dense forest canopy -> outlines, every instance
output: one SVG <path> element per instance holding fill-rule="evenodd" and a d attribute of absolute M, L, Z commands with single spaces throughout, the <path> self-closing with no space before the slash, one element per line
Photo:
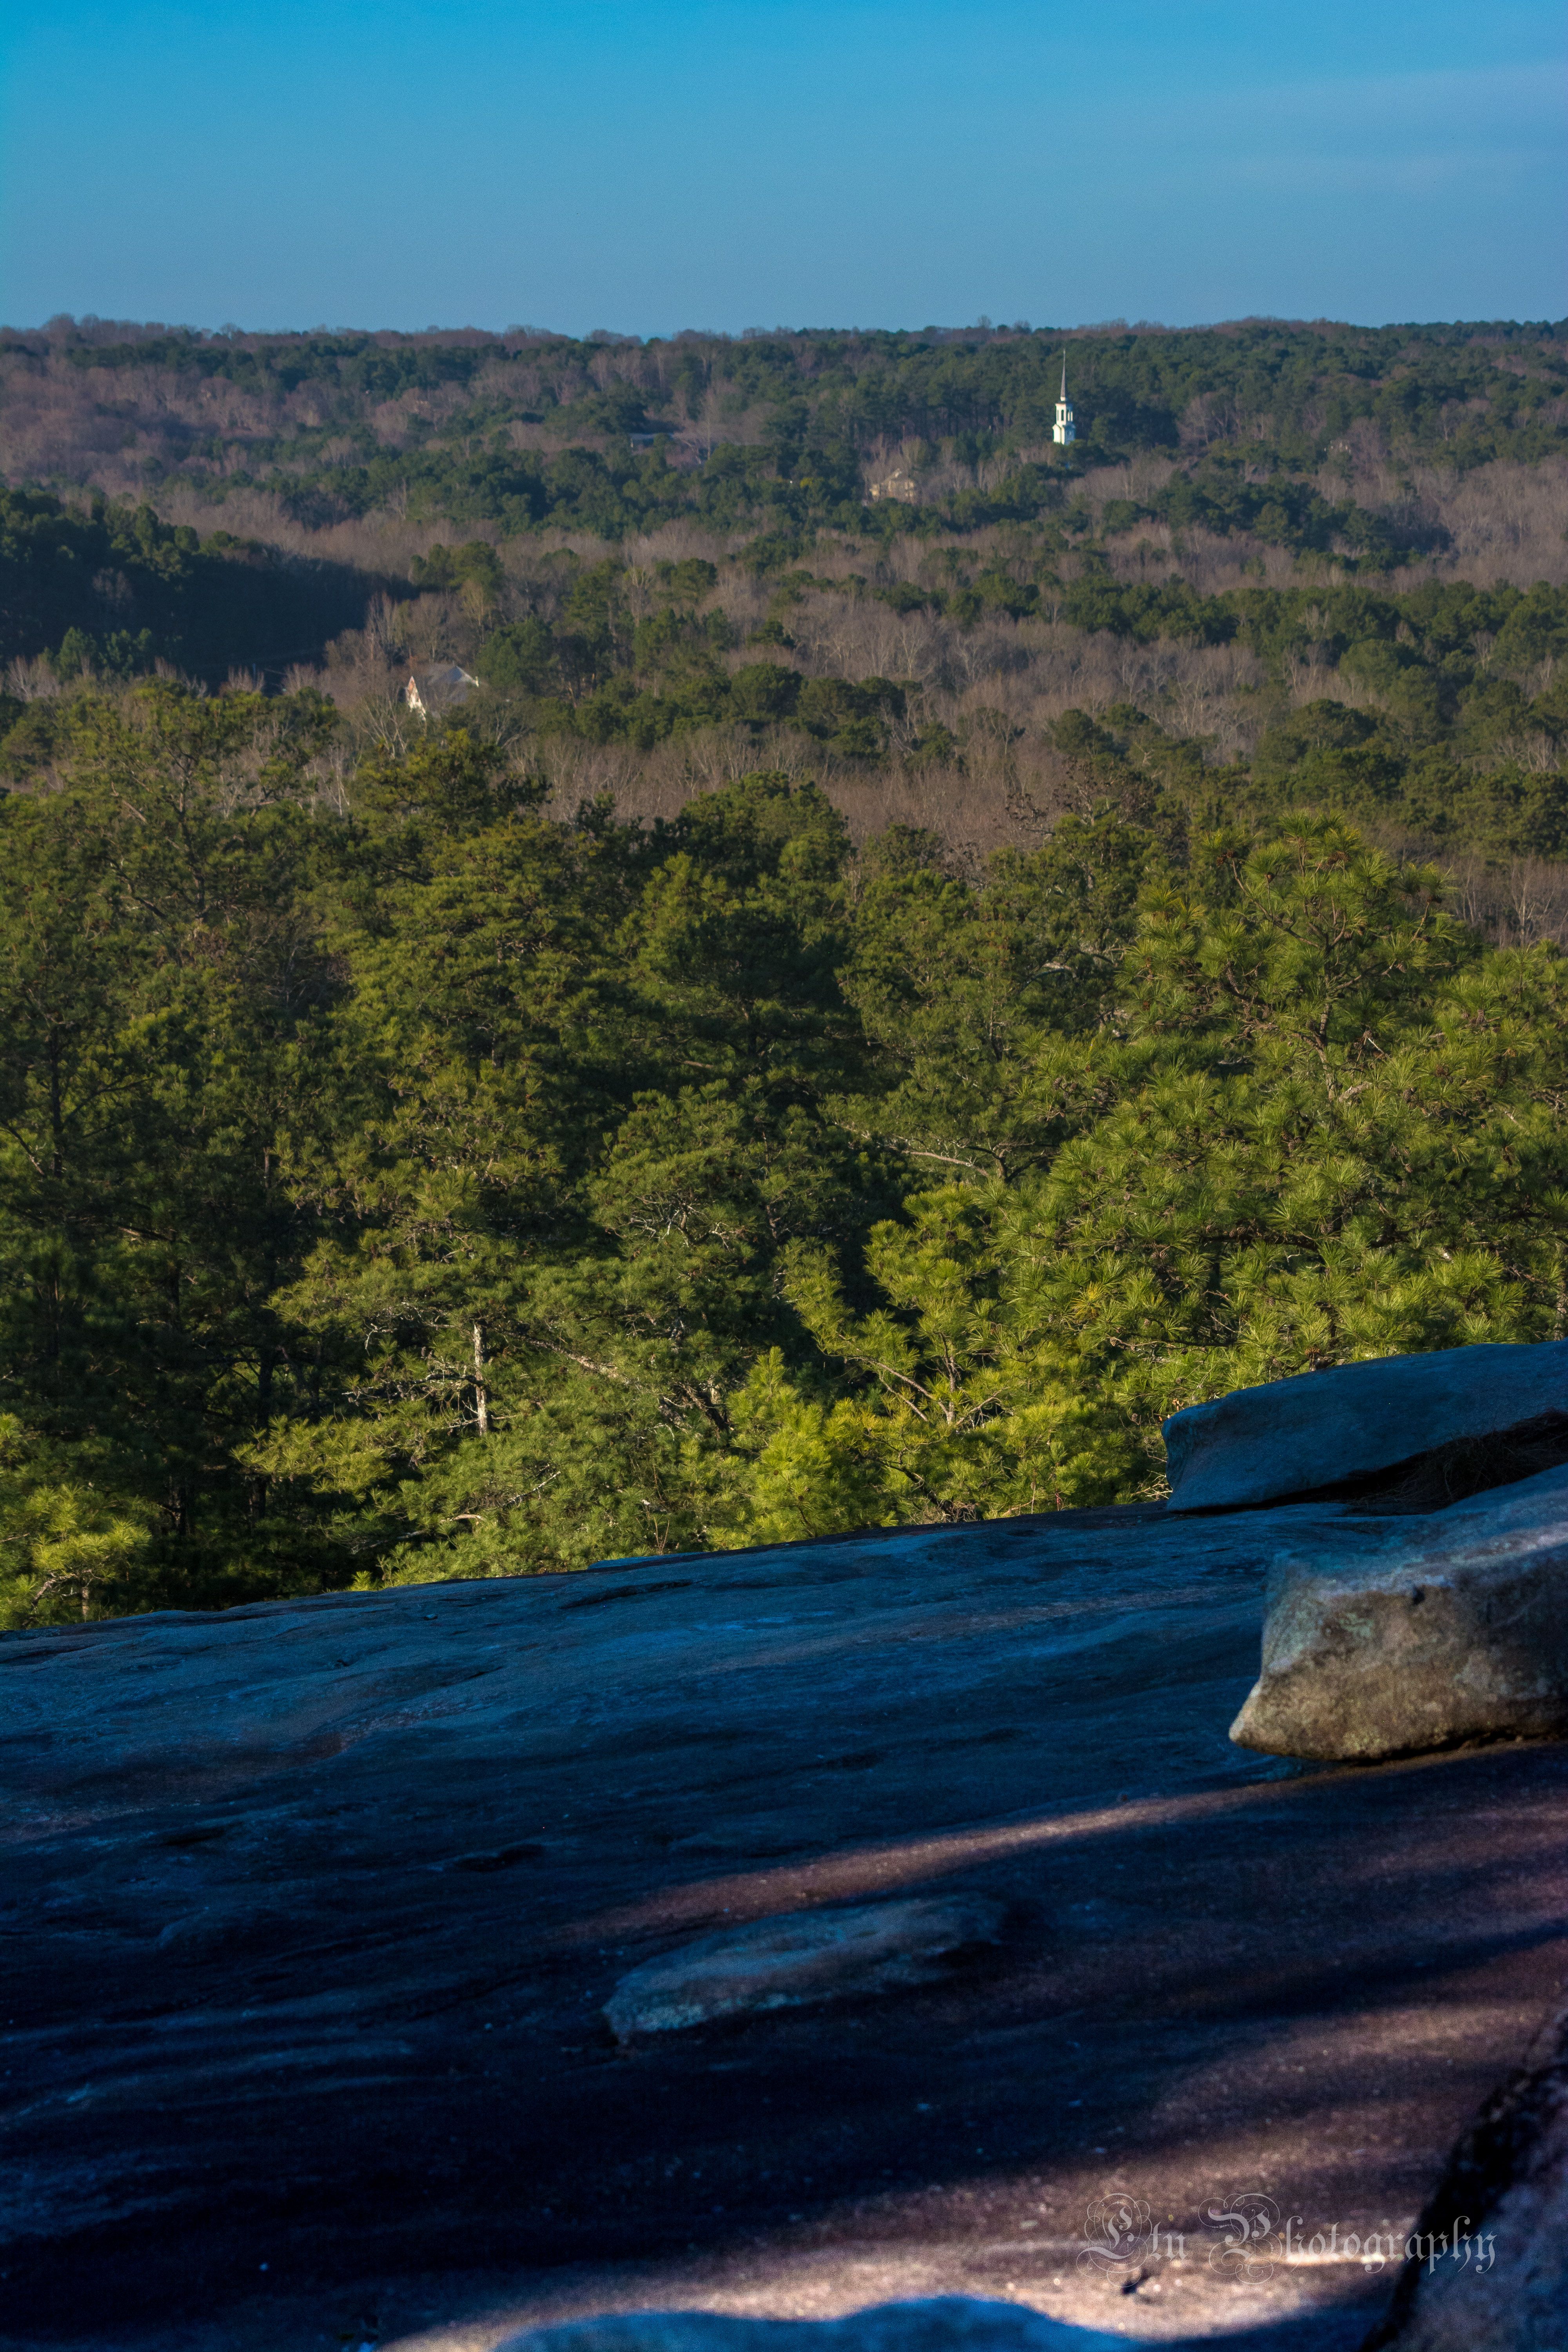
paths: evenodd
<path fill-rule="evenodd" d="M 678 337 L 644 343 L 605 335 L 584 343 L 542 334 L 221 336 L 91 324 L 0 338 L 7 404 L 39 435 L 40 479 L 79 479 L 82 455 L 103 457 L 109 421 L 137 452 L 144 483 L 178 478 L 217 496 L 253 486 L 277 490 L 302 520 L 361 514 L 395 496 L 428 517 L 487 522 L 510 533 L 552 522 L 619 537 L 682 512 L 723 529 L 762 516 L 790 525 L 858 522 L 865 457 L 881 444 L 918 439 L 966 461 L 1002 460 L 1005 491 L 990 504 L 1032 519 L 1050 488 L 1037 463 L 1048 451 L 1058 368 L 1066 359 L 1078 419 L 1077 459 L 1089 466 L 1157 453 L 1218 462 L 1228 453 L 1284 487 L 1311 475 L 1357 425 L 1371 427 L 1402 456 L 1463 468 L 1503 457 L 1533 461 L 1564 448 L 1564 325 L 1364 329 L 1256 320 L 1207 331 L 1023 329 Z"/>
<path fill-rule="evenodd" d="M 196 1605 L 349 1583 L 573 1567 L 591 1559 L 1156 1494 L 1163 1413 L 1232 1386 L 1362 1354 L 1568 1329 L 1563 940 L 1568 938 L 1568 346 L 1563 327 L 1104 329 L 570 340 L 541 334 L 213 336 L 84 320 L 0 341 L 0 1594 L 13 1617 Z M 1080 438 L 1048 439 L 1064 347 Z"/>
<path fill-rule="evenodd" d="M 32 335 L 0 330 L 0 435 L 8 494 L 0 515 L 0 659 L 47 655 L 124 674 L 160 657 L 216 685 L 235 666 L 277 682 L 363 618 L 369 596 L 468 583 L 478 594 L 534 572 L 547 551 L 568 562 L 681 531 L 754 577 L 783 578 L 848 547 L 866 583 L 944 600 L 962 619 L 986 608 L 1058 612 L 1084 627 L 1122 626 L 1125 608 L 1059 597 L 1079 581 L 1201 587 L 1220 546 L 1238 568 L 1291 562 L 1321 573 L 1379 579 L 1464 556 L 1501 477 L 1568 462 L 1568 327 L 1354 328 L 1258 320 L 1200 331 L 994 329 L 574 341 L 538 333 L 217 335 L 68 320 Z M 1077 415 L 1077 442 L 1053 446 L 1050 422 L 1064 362 Z M 1507 520 L 1479 585 L 1521 577 Z M 1182 636 L 1185 619 L 1170 596 L 1132 625 Z M 446 548 L 446 576 L 429 572 L 432 541 Z"/>

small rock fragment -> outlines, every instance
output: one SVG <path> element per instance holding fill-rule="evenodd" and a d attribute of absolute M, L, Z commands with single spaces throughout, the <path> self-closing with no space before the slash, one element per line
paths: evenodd
<path fill-rule="evenodd" d="M 451 1858 L 450 1868 L 486 1873 L 510 1868 L 523 1860 L 536 1859 L 544 1853 L 546 1848 L 539 1842 L 521 1842 L 495 1849 L 472 1852 Z"/>
<path fill-rule="evenodd" d="M 937 1898 L 919 1898 L 790 1914 L 706 1937 L 646 1963 L 622 1979 L 604 2011 L 620 2042 L 656 2032 L 682 2030 L 723 2018 L 935 1981 L 948 1972 L 960 1955 L 999 1939 L 1005 1906 L 985 1896 L 968 1895 Z"/>

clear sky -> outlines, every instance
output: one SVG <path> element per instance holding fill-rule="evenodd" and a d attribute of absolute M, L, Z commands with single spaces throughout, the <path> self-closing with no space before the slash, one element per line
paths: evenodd
<path fill-rule="evenodd" d="M 1563 65 L 1568 22 L 1559 0 L 469 0 L 462 7 L 349 0 L 9 0 L 0 40 L 0 320 L 33 325 L 58 312 L 260 328 L 526 324 L 652 334 L 693 328 L 1152 320 L 1182 324 L 1259 313 L 1371 321 L 1563 316 L 1568 178 Z"/>

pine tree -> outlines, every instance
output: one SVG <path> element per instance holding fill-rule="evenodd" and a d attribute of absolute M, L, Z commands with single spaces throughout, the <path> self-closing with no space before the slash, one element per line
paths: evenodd
<path fill-rule="evenodd" d="M 1491 956 L 1444 912 L 1438 875 L 1392 863 L 1336 820 L 1310 819 L 1272 843 L 1221 835 L 1203 845 L 1189 876 L 1154 877 L 1116 986 L 1126 1046 L 1112 1066 L 1120 1099 L 1016 1187 L 991 1179 L 911 1198 L 903 1222 L 875 1230 L 866 1257 L 881 1305 L 852 1315 L 825 1259 L 796 1260 L 791 1290 L 823 1356 L 816 1378 L 772 1363 L 755 1375 L 743 1420 L 755 1461 L 736 1525 L 771 1534 L 863 1512 L 885 1520 L 1011 1511 L 1159 1492 L 1161 1418 L 1190 1402 L 1318 1365 L 1471 1341 L 1561 1337 L 1567 1324 L 1568 1162 L 1564 966 L 1553 950 Z"/>

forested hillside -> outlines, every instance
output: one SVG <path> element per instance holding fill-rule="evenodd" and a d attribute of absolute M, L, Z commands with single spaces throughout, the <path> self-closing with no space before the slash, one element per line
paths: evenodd
<path fill-rule="evenodd" d="M 368 1579 L 439 1577 L 1157 1493 L 1161 1414 L 1228 1387 L 1356 1354 L 1568 1330 L 1563 961 L 1568 928 L 1568 344 L 1548 328 L 985 331 L 573 343 L 545 335 L 208 337 L 83 323 L 7 339 L 0 354 L 0 1578 L 13 1615 L 203 1604 Z M 1047 440 L 1064 340 L 1081 439 Z"/>
<path fill-rule="evenodd" d="M 1025 329 L 679 337 L 645 343 L 605 334 L 582 343 L 545 333 L 214 335 L 89 321 L 0 338 L 9 472 L 56 486 L 92 482 L 112 495 L 178 487 L 219 504 L 250 489 L 275 494 L 297 521 L 315 525 L 374 513 L 491 527 L 505 538 L 549 524 L 618 541 L 681 516 L 718 530 L 860 528 L 868 478 L 893 455 L 908 463 L 949 525 L 1035 519 L 1056 509 L 1049 431 L 1063 358 L 1078 415 L 1077 465 L 1087 468 L 1148 457 L 1174 460 L 1204 478 L 1151 505 L 1173 523 L 1251 527 L 1269 543 L 1388 557 L 1426 545 L 1432 528 L 1415 516 L 1371 512 L 1350 478 L 1324 486 L 1319 469 L 1373 438 L 1400 461 L 1465 470 L 1501 459 L 1534 463 L 1568 446 L 1563 325 L 1358 329 L 1259 320 L 1208 331 Z"/>

